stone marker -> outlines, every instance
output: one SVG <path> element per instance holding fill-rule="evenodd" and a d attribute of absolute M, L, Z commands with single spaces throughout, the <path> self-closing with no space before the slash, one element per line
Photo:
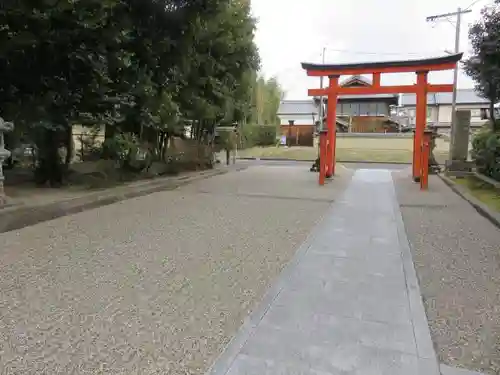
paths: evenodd
<path fill-rule="evenodd" d="M 456 113 L 456 123 L 452 141 L 452 160 L 462 161 L 466 161 L 468 158 L 469 136 L 470 132 L 471 114 L 471 110 L 458 110 Z"/>
<path fill-rule="evenodd" d="M 469 139 L 471 118 L 471 114 L 470 110 L 458 110 L 456 113 L 456 122 L 454 125 L 454 130 L 452 133 L 451 146 L 451 160 L 447 160 L 446 164 L 446 168 L 449 174 L 457 174 L 469 173 L 471 169 L 471 164 L 467 162 L 469 150 Z"/>

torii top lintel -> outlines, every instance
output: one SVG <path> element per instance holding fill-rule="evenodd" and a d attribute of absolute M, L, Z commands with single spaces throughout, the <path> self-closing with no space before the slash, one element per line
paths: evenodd
<path fill-rule="evenodd" d="M 459 53 L 439 57 L 413 60 L 405 60 L 358 63 L 330 64 L 324 64 L 302 63 L 302 68 L 307 71 L 308 76 L 333 76 L 380 73 L 395 73 L 418 72 L 424 72 L 446 70 L 454 69 L 457 63 L 461 60 L 463 53 Z"/>

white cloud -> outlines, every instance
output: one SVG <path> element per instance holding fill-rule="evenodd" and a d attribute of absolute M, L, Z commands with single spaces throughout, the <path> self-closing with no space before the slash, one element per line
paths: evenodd
<path fill-rule="evenodd" d="M 326 62 L 375 61 L 425 57 L 444 55 L 444 49 L 452 50 L 454 46 L 455 29 L 453 25 L 446 21 L 441 21 L 433 27 L 425 21 L 426 16 L 454 11 L 458 6 L 467 7 L 472 1 L 457 4 L 457 0 L 421 0 L 413 2 L 406 0 L 351 0 L 347 1 L 333 0 L 252 0 L 252 12 L 258 20 L 256 39 L 262 59 L 262 71 L 267 77 L 276 76 L 286 91 L 286 98 L 307 98 L 307 88 L 319 87 L 319 79 L 307 77 L 299 64 L 304 61 L 321 62 L 322 48 L 326 47 Z M 470 48 L 468 42 L 468 25 L 477 18 L 480 8 L 488 1 L 481 1 L 474 6 L 474 12 L 463 16 L 461 39 L 461 50 L 467 53 Z M 414 82 L 414 74 L 408 75 L 394 75 L 383 77 L 383 84 L 408 83 Z M 442 83 L 452 82 L 452 72 L 436 72 L 430 75 L 431 82 Z M 466 75 L 460 74 L 459 87 L 470 87 L 474 85 Z"/>

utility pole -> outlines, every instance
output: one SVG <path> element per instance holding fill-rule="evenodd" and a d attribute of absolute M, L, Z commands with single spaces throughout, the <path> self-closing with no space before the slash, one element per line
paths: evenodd
<path fill-rule="evenodd" d="M 323 118 L 324 117 L 323 110 L 323 96 L 320 96 L 320 100 L 319 117 L 320 129 L 318 130 L 322 131 L 324 129 Z M 322 51 L 322 64 L 325 64 L 325 54 L 326 48 L 324 47 Z M 322 90 L 323 86 L 323 76 L 321 76 L 320 79 L 320 87 Z"/>
<path fill-rule="evenodd" d="M 456 16 L 455 42 L 455 46 L 454 53 L 457 54 L 460 52 L 460 43 L 461 15 L 472 12 L 470 9 L 463 10 L 459 7 L 456 12 L 449 13 L 436 15 L 427 17 L 425 21 L 434 21 L 438 19 L 446 18 Z M 452 97 L 452 113 L 450 133 L 450 144 L 449 157 L 450 163 L 452 160 L 453 142 L 456 124 L 456 104 L 457 94 L 458 72 L 458 63 L 454 70 L 453 90 Z"/>

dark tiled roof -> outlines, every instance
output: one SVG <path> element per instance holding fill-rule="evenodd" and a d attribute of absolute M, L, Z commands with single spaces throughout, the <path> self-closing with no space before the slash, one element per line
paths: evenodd
<path fill-rule="evenodd" d="M 369 79 L 360 75 L 354 75 L 348 78 L 347 78 L 340 83 L 340 86 L 346 86 L 356 82 L 356 81 L 360 82 L 360 83 L 368 86 L 372 84 L 372 81 Z"/>
<path fill-rule="evenodd" d="M 330 70 L 357 69 L 367 68 L 370 69 L 372 68 L 397 67 L 409 66 L 407 67 L 417 67 L 423 65 L 445 64 L 447 63 L 458 62 L 462 57 L 463 53 L 458 53 L 439 57 L 414 60 L 379 61 L 379 62 L 354 63 L 332 64 L 324 64 L 302 63 L 302 69 L 313 71 Z"/>

